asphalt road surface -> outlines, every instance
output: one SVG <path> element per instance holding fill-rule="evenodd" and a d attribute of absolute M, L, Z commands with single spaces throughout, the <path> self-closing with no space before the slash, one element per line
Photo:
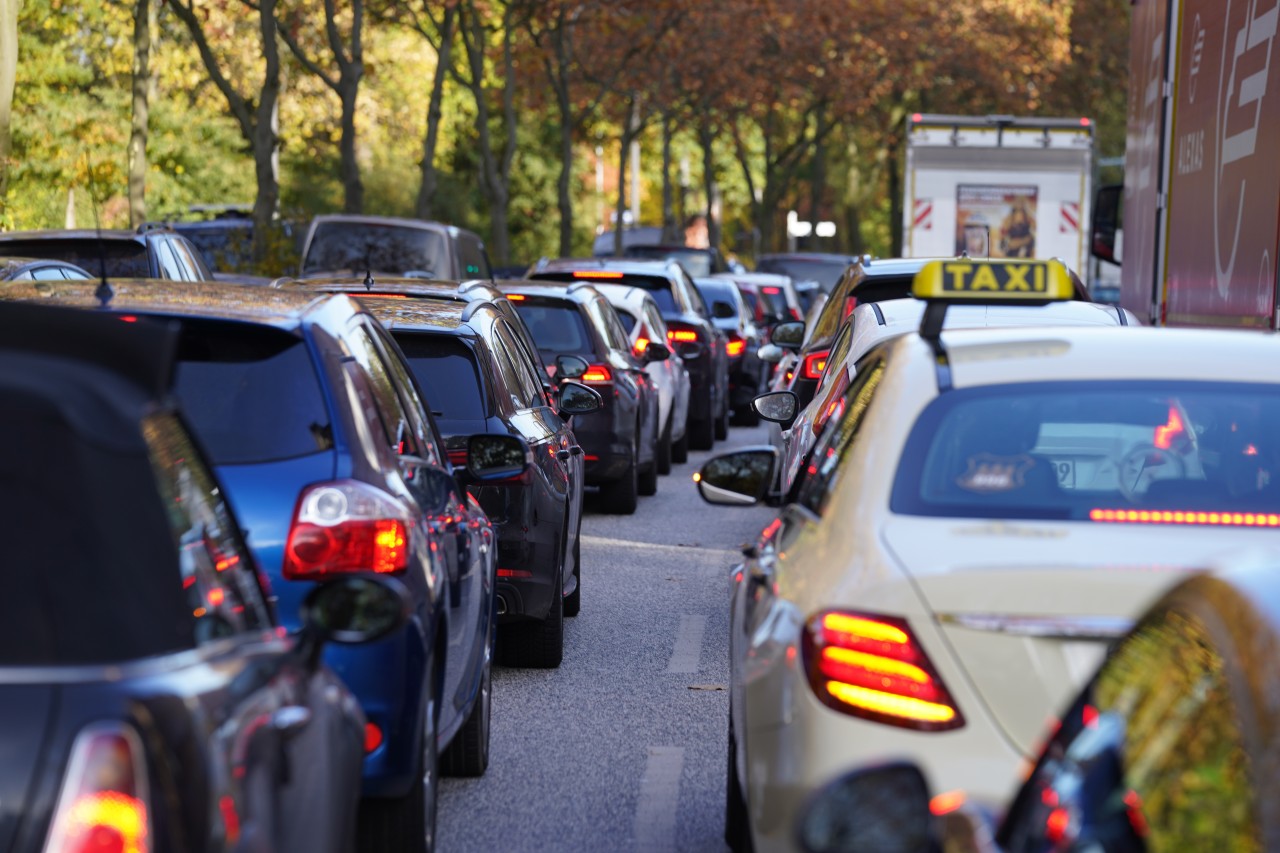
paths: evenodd
<path fill-rule="evenodd" d="M 566 621 L 564 663 L 554 671 L 495 668 L 491 763 L 485 776 L 475 780 L 442 779 L 437 848 L 446 851 L 722 851 L 727 712 L 729 568 L 740 560 L 740 545 L 754 538 L 775 512 L 765 508 L 712 507 L 699 498 L 690 476 L 710 454 L 692 451 L 688 464 L 674 466 L 654 497 L 642 498 L 635 516 L 611 516 L 588 510 L 583 522 L 583 591 L 581 615 Z M 768 440 L 764 428 L 735 428 L 715 451 Z"/>

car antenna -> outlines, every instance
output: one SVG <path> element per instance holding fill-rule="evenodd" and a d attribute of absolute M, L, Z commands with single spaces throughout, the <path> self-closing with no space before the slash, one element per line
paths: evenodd
<path fill-rule="evenodd" d="M 371 291 L 375 283 L 373 277 L 371 261 L 371 254 L 372 244 L 367 242 L 366 247 L 365 261 L 366 271 L 363 283 L 367 291 Z"/>
<path fill-rule="evenodd" d="M 98 247 L 99 273 L 99 283 L 94 292 L 94 297 L 100 302 L 100 308 L 108 308 L 115 294 L 114 290 L 108 281 L 106 270 L 106 255 L 99 214 L 100 205 L 97 191 L 98 187 L 95 173 L 86 153 L 85 158 L 87 167 L 88 181 Z"/>

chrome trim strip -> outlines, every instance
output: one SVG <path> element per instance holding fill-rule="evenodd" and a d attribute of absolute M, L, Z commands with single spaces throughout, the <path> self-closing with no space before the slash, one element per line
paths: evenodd
<path fill-rule="evenodd" d="M 1134 625 L 1134 620 L 1122 617 L 1104 616 L 1031 616 L 996 614 L 967 613 L 963 614 L 938 614 L 938 622 L 972 630 L 1040 638 L 1112 640 L 1127 634 Z"/>

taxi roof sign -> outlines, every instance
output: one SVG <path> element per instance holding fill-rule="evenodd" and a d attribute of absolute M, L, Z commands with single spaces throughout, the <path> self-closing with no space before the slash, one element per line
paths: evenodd
<path fill-rule="evenodd" d="M 925 300 L 972 303 L 1041 305 L 1048 302 L 1071 300 L 1074 295 L 1073 283 L 1066 267 L 1057 260 L 1043 261 L 1012 259 L 955 259 L 928 262 L 913 279 L 912 293 L 917 298 Z"/>

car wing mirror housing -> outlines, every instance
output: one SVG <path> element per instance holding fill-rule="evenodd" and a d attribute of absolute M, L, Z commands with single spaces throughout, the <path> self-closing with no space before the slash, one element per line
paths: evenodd
<path fill-rule="evenodd" d="M 643 355 L 646 362 L 657 362 L 666 361 L 671 358 L 672 354 L 671 350 L 666 344 L 656 341 L 650 341 L 646 346 Z"/>
<path fill-rule="evenodd" d="M 733 319 L 737 317 L 737 312 L 731 303 L 719 300 L 715 300 L 712 304 L 711 309 L 713 319 Z"/>
<path fill-rule="evenodd" d="M 555 362 L 556 373 L 558 379 L 573 379 L 581 376 L 586 373 L 589 368 L 589 363 L 580 356 L 568 354 L 561 354 L 556 357 Z"/>
<path fill-rule="evenodd" d="M 799 408 L 798 396 L 792 391 L 778 391 L 758 396 L 752 402 L 752 407 L 762 419 L 779 424 L 785 429 L 790 428 L 798 414 Z"/>
<path fill-rule="evenodd" d="M 919 768 L 910 762 L 896 762 L 856 770 L 839 777 L 816 791 L 801 810 L 794 826 L 797 847 L 807 853 L 881 853 L 887 849 L 907 853 L 941 853 L 943 846 L 933 814 L 928 784 Z"/>
<path fill-rule="evenodd" d="M 466 473 L 470 481 L 480 483 L 519 478 L 530 469 L 532 463 L 530 451 L 524 441 L 515 436 L 499 434 L 477 434 L 469 437 Z"/>
<path fill-rule="evenodd" d="M 603 408 L 603 399 L 597 391 L 581 383 L 566 381 L 562 386 L 559 393 L 558 410 L 562 416 L 567 416 L 587 414 Z"/>
<path fill-rule="evenodd" d="M 371 643 L 386 638 L 409 622 L 413 609 L 413 601 L 405 585 L 395 578 L 370 573 L 345 575 L 316 585 L 307 595 L 301 607 L 303 634 L 301 646 L 312 668 L 318 667 L 324 643 L 356 644 Z"/>
<path fill-rule="evenodd" d="M 757 357 L 760 361 L 771 364 L 776 364 L 780 363 L 786 354 L 784 350 L 775 344 L 769 343 L 758 348 Z"/>
<path fill-rule="evenodd" d="M 777 472 L 779 455 L 777 449 L 769 445 L 761 445 L 718 455 L 708 460 L 694 476 L 701 497 L 710 504 L 737 506 L 750 506 L 760 503 L 768 496 L 773 486 Z"/>
<path fill-rule="evenodd" d="M 784 349 L 798 349 L 803 343 L 805 332 L 805 324 L 800 321 L 789 321 L 779 323 L 772 328 L 769 342 Z"/>

